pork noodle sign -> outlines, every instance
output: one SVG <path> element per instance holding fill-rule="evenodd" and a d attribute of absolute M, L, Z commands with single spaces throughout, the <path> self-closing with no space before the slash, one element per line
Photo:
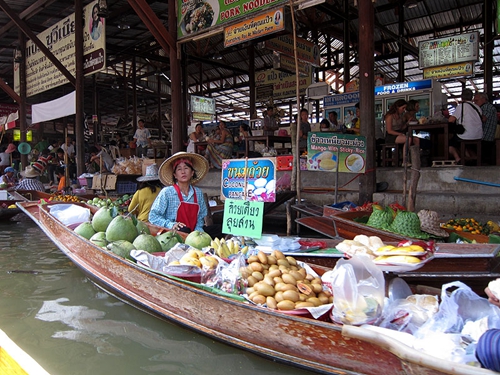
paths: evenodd
<path fill-rule="evenodd" d="M 83 29 L 84 73 L 89 75 L 105 69 L 105 18 L 98 17 L 92 18 L 97 9 L 97 0 L 84 7 L 83 12 L 85 17 Z M 67 79 L 38 48 L 30 39 L 26 44 L 26 81 L 28 97 L 67 83 Z M 76 77 L 75 52 L 75 15 L 74 13 L 39 34 L 38 38 L 66 68 L 72 75 Z M 19 74 L 14 74 L 14 89 L 19 95 L 20 89 Z"/>
<path fill-rule="evenodd" d="M 335 171 L 350 173 L 365 173 L 366 159 L 366 138 L 362 136 L 336 133 L 314 132 L 308 133 L 308 144 L 307 169 L 313 171 L 318 171 L 337 172 Z"/>

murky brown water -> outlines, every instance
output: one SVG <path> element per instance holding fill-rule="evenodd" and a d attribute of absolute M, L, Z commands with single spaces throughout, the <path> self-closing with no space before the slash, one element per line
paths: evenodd
<path fill-rule="evenodd" d="M 33 357 L 52 375 L 129 375 L 182 374 L 204 375 L 211 374 L 236 374 L 240 375 L 273 374 L 305 375 L 311 373 L 271 361 L 217 342 L 188 330 L 160 320 L 125 304 L 103 292 L 88 280 L 66 256 L 62 254 L 34 223 L 23 215 L 17 215 L 16 221 L 0 222 L 0 326 L 16 343 Z"/>

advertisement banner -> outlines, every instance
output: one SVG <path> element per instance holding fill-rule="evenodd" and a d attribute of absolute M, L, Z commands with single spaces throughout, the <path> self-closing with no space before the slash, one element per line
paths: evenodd
<path fill-rule="evenodd" d="M 381 86 L 375 86 L 375 96 L 380 96 L 393 94 L 397 94 L 408 93 L 414 91 L 422 90 L 427 89 L 432 89 L 432 82 L 431 78 L 426 80 L 416 81 L 412 81 L 397 83 L 389 84 Z"/>
<path fill-rule="evenodd" d="M 336 172 L 338 167 L 338 172 L 353 173 L 365 173 L 366 159 L 366 138 L 363 136 L 335 133 L 321 132 L 310 132 L 308 135 L 307 169 L 311 171 L 317 171 Z"/>
<path fill-rule="evenodd" d="M 105 69 L 105 19 L 97 16 L 97 0 L 84 7 L 84 26 L 83 31 L 84 47 L 84 72 L 86 76 Z M 67 79 L 38 48 L 30 39 L 26 44 L 26 74 L 27 96 L 32 96 L 67 83 Z M 75 56 L 75 15 L 74 13 L 36 36 L 68 70 L 74 76 L 76 75 Z M 20 93 L 19 80 L 16 79 L 14 85 L 15 92 Z"/>
<path fill-rule="evenodd" d="M 463 62 L 476 62 L 479 58 L 479 33 L 476 31 L 457 35 L 419 42 L 419 69 L 438 66 L 447 65 Z"/>
<path fill-rule="evenodd" d="M 265 13 L 261 14 L 227 27 L 224 30 L 224 47 L 227 47 L 241 43 L 280 31 L 284 30 L 284 15 L 283 8 L 278 8 L 280 9 L 271 10 Z"/>
<path fill-rule="evenodd" d="M 272 85 L 272 90 L 271 95 L 273 99 L 282 99 L 296 97 L 296 86 L 297 78 L 295 74 L 287 73 L 272 69 L 256 73 L 256 92 L 259 93 L 259 87 L 264 86 L 266 87 L 265 93 L 267 96 L 270 92 L 269 89 L 269 85 Z M 306 77 L 299 77 L 299 87 L 300 95 L 305 95 L 307 88 L 312 84 L 312 77 L 310 75 Z M 261 98 L 257 95 L 256 101 L 269 99 L 269 97 Z"/>
<path fill-rule="evenodd" d="M 234 199 L 265 202 L 275 202 L 276 196 L 276 175 L 275 158 L 257 158 L 255 159 L 242 159 L 224 160 L 222 165 L 221 186 L 221 194 L 224 199 Z"/>
<path fill-rule="evenodd" d="M 284 3 L 284 0 L 242 0 L 238 1 L 232 0 L 178 0 L 177 5 L 177 14 L 178 24 L 177 32 L 179 40 L 191 36 L 205 32 L 219 25 L 235 21 L 241 18 L 247 19 L 252 14 L 263 11 L 270 8 L 277 7 Z"/>
<path fill-rule="evenodd" d="M 437 67 L 425 68 L 423 71 L 424 78 L 438 79 L 443 78 L 459 77 L 464 76 L 471 76 L 474 72 L 474 66 L 472 62 L 468 62 L 466 63 L 462 63 L 456 64 Z"/>

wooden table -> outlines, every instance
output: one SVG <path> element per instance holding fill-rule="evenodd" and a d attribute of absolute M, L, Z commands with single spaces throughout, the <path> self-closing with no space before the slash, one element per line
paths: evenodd
<path fill-rule="evenodd" d="M 266 145 L 268 148 L 271 146 L 275 148 L 275 143 L 280 143 L 284 145 L 286 143 L 291 143 L 291 136 L 284 136 L 266 135 L 262 135 L 260 136 L 254 136 L 246 137 L 245 140 L 245 157 L 248 157 L 248 153 L 250 144 L 250 142 L 260 141 L 264 141 Z M 290 154 L 291 152 L 291 147 L 290 149 Z M 251 150 L 249 151 L 253 151 L 255 150 Z"/>
<path fill-rule="evenodd" d="M 194 142 L 195 148 L 195 152 L 199 154 L 204 155 L 204 152 L 208 144 L 208 142 L 206 141 L 196 141 L 198 142 Z"/>
<path fill-rule="evenodd" d="M 437 160 L 449 160 L 449 153 L 448 149 L 449 143 L 449 122 L 444 122 L 442 123 L 432 123 L 412 125 L 408 125 L 408 130 L 412 135 L 416 131 L 427 131 L 431 134 L 432 150 L 432 159 Z M 440 143 L 437 139 L 437 133 L 444 133 L 443 147 L 444 151 L 444 155 L 439 155 L 438 151 Z"/>

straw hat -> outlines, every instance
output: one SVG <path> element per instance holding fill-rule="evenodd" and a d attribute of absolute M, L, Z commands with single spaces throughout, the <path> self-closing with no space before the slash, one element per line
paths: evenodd
<path fill-rule="evenodd" d="M 37 177 L 39 176 L 39 172 L 34 168 L 31 166 L 27 166 L 24 171 L 23 171 L 19 173 L 24 177 L 31 178 Z"/>
<path fill-rule="evenodd" d="M 191 184 L 195 184 L 202 180 L 205 176 L 208 171 L 209 167 L 208 161 L 201 155 L 194 153 L 182 152 L 178 152 L 167 159 L 162 163 L 159 169 L 159 178 L 161 182 L 165 185 L 174 185 L 173 168 L 176 161 L 180 159 L 186 159 L 192 162 L 193 169 L 195 170 L 195 177 L 192 178 Z"/>
<path fill-rule="evenodd" d="M 157 180 L 159 179 L 158 172 L 158 167 L 155 163 L 148 166 L 147 166 L 145 175 L 137 178 L 136 180 L 140 182 Z"/>
<path fill-rule="evenodd" d="M 439 237 L 448 237 L 449 233 L 444 230 L 444 229 L 440 227 L 439 220 L 437 212 L 428 210 L 422 210 L 418 212 L 418 216 L 420 220 L 421 228 L 422 231 L 432 234 Z"/>

